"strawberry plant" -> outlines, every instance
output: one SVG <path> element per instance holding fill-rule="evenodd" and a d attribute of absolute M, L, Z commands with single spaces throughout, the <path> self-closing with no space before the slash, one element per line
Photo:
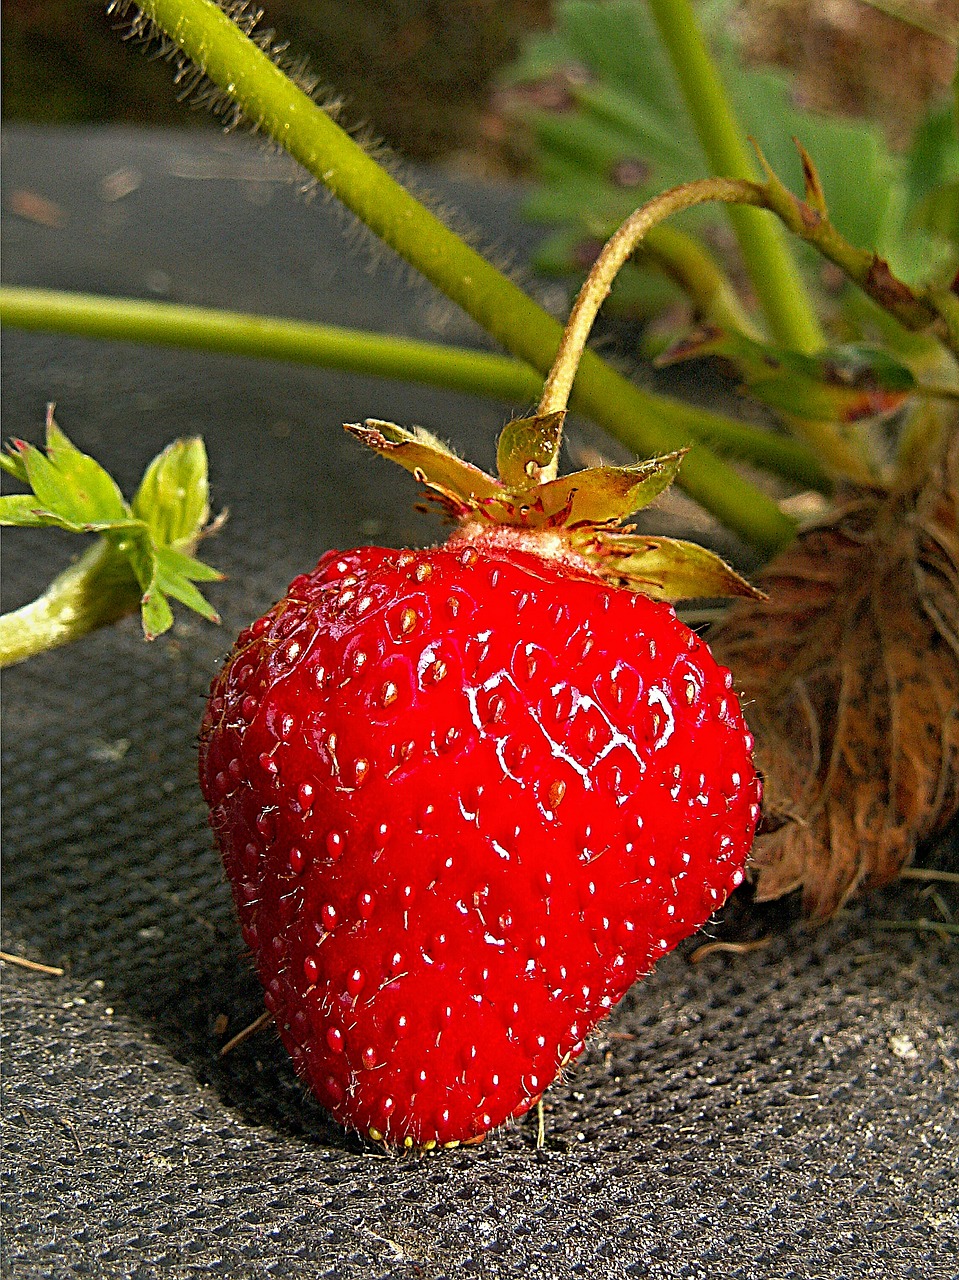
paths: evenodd
<path fill-rule="evenodd" d="M 544 182 L 532 210 L 562 228 L 549 253 L 564 271 L 595 257 L 565 329 L 405 191 L 293 78 L 248 9 L 198 0 L 145 0 L 129 12 L 134 34 L 161 41 L 187 88 L 203 82 L 230 123 L 243 118 L 284 147 L 383 240 L 477 320 L 511 355 L 508 359 L 280 320 L 10 288 L 0 296 L 3 319 L 23 325 L 277 356 L 436 382 L 528 404 L 543 386 L 537 411 L 504 427 L 493 477 L 457 457 L 433 435 L 374 420 L 350 428 L 366 445 L 410 470 L 455 526 L 446 544 L 427 551 L 331 551 L 238 639 L 212 689 L 201 735 L 200 777 L 243 927 L 281 1034 L 301 1074 L 340 1121 L 386 1141 L 421 1147 L 470 1141 L 530 1107 L 630 983 L 705 919 L 741 881 L 758 822 L 750 871 L 760 900 L 801 889 L 808 913 L 825 918 L 859 889 L 890 881 L 959 806 L 959 426 L 955 107 L 927 119 L 908 161 L 893 161 L 865 127 L 815 120 L 793 109 L 781 77 L 751 72 L 737 86 L 760 144 L 753 159 L 721 75 L 733 55 L 720 34 L 715 62 L 687 0 L 650 0 L 651 26 L 637 4 L 565 5 L 558 31 L 535 47 L 516 79 L 561 86 L 560 113 L 523 109 L 537 140 Z M 51 422 L 45 452 L 16 442 L 3 465 L 33 493 L 4 499 L 3 519 L 96 533 L 80 587 L 66 574 L 43 600 L 0 623 L 4 659 L 12 662 L 140 607 L 148 637 L 170 623 L 169 596 L 213 616 L 194 584 L 216 575 L 191 554 L 208 516 L 199 444 L 182 445 L 153 465 L 132 504 Z M 721 358 L 777 421 L 760 428 L 641 389 L 585 348 L 597 312 L 623 269 L 643 255 L 686 299 L 685 328 L 671 328 L 661 359 Z M 697 545 L 639 534 L 625 522 L 672 481 L 768 560 L 759 591 Z M 560 435 L 569 405 L 648 461 L 558 475 Z M 738 595 L 705 642 L 680 621 L 666 601 Z M 801 530 L 772 485 L 749 480 L 738 460 L 816 495 L 817 521 Z M 724 262 L 718 208 L 728 212 L 738 249 Z M 634 278 L 618 300 L 635 300 L 644 286 Z"/>
<path fill-rule="evenodd" d="M 0 617 L 0 666 L 19 662 L 37 652 L 76 640 L 89 632 L 139 610 L 144 637 L 151 640 L 167 631 L 173 623 L 171 598 L 214 622 L 219 616 L 194 584 L 219 580 L 221 574 L 192 555 L 199 540 L 210 531 L 206 451 L 199 438 L 177 440 L 150 463 L 131 502 L 125 501 L 115 481 L 96 461 L 76 448 L 57 424 L 49 406 L 44 450 L 15 439 L 0 456 L 0 466 L 31 492 L 0 497 L 0 525 L 60 529 L 71 533 L 96 535 L 96 542 L 33 602 Z"/>

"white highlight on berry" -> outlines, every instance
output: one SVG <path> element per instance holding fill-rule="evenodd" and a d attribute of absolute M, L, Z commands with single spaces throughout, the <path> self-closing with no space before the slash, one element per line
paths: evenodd
<path fill-rule="evenodd" d="M 654 742 L 654 750 L 659 750 L 668 742 L 673 733 L 675 726 L 675 720 L 671 705 L 665 692 L 657 686 L 652 686 L 647 696 L 647 700 L 650 706 L 659 706 L 664 713 L 665 723 Z"/>

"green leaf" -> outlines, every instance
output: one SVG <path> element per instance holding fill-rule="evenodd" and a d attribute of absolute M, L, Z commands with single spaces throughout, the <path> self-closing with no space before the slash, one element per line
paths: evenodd
<path fill-rule="evenodd" d="M 906 158 L 905 175 L 908 204 L 907 215 L 918 207 L 938 188 L 959 178 L 959 149 L 956 138 L 957 114 L 952 101 L 935 105 L 919 124 L 912 138 Z"/>
<path fill-rule="evenodd" d="M 174 622 L 173 613 L 167 598 L 157 585 L 152 585 L 144 594 L 141 601 L 141 620 L 145 639 L 151 641 L 168 631 Z"/>
<path fill-rule="evenodd" d="M 155 588 L 159 588 L 161 593 L 171 596 L 210 621 L 219 624 L 220 618 L 216 611 L 197 589 L 182 568 L 183 557 L 168 549 L 160 549 L 155 552 L 156 572 L 154 578 Z M 193 560 L 190 564 L 191 572 L 196 565 L 205 572 L 212 572 L 214 577 L 222 576 Z"/>
<path fill-rule="evenodd" d="M 512 420 L 502 429 L 497 446 L 497 466 L 500 478 L 507 489 L 518 490 L 528 488 L 532 480 L 538 480 L 541 473 L 555 463 L 559 448 L 565 411 Z"/>
<path fill-rule="evenodd" d="M 64 523 L 79 531 L 83 529 L 85 522 L 82 516 L 75 516 L 73 508 L 74 495 L 69 484 L 42 451 L 29 444 L 20 453 L 26 472 L 27 480 L 41 507 L 59 522 Z"/>
<path fill-rule="evenodd" d="M 573 220 L 583 228 L 598 221 L 614 227 L 653 193 L 705 172 L 705 160 L 694 133 L 684 125 L 685 109 L 647 7 L 630 0 L 607 3 L 566 3 L 557 10 L 558 30 L 531 38 L 519 67 L 510 76 L 510 82 L 533 86 L 515 111 L 535 136 L 539 169 L 549 191 L 548 200 L 541 191 L 531 198 L 528 216 L 550 221 L 565 221 L 574 202 Z M 536 105 L 536 83 L 557 81 L 566 82 L 567 106 L 552 112 Z"/>
<path fill-rule="evenodd" d="M 20 450 L 26 447 L 23 441 L 10 441 L 0 453 L 0 467 L 24 483 L 28 483 L 26 468 Z"/>
<path fill-rule="evenodd" d="M 47 417 L 45 457 L 38 449 L 30 448 L 24 458 L 28 479 L 38 497 L 51 512 L 80 527 L 106 524 L 128 518 L 129 512 L 118 486 L 106 470 L 92 458 L 78 450 L 57 425 L 50 410 Z M 46 497 L 37 486 L 38 481 L 46 492 Z"/>
<path fill-rule="evenodd" d="M 750 584 L 714 553 L 694 543 L 670 538 L 611 535 L 604 540 L 596 561 L 598 569 L 606 576 L 656 599 L 671 601 L 683 599 L 717 598 L 740 596 L 764 599 L 764 594 Z"/>
<path fill-rule="evenodd" d="M 164 563 L 171 571 L 192 581 L 223 581 L 224 575 L 212 567 L 194 558 L 172 548 L 166 547 L 158 550 L 157 554 L 161 556 Z"/>
<path fill-rule="evenodd" d="M 125 552 L 142 591 L 141 612 L 144 634 L 148 640 L 154 639 L 172 626 L 173 616 L 168 597 L 172 597 L 210 621 L 218 623 L 221 619 L 215 609 L 192 584 L 192 580 L 211 581 L 221 579 L 222 575 L 209 566 L 172 548 L 158 546 L 146 524 L 140 523 L 136 536 L 126 539 Z"/>
<path fill-rule="evenodd" d="M 955 270 L 959 256 L 958 212 L 959 150 L 956 141 L 959 111 L 955 102 L 949 100 L 933 105 L 916 130 L 903 160 L 903 182 L 898 201 L 898 236 L 890 251 L 884 253 L 896 274 L 913 284 L 927 282 Z"/>
<path fill-rule="evenodd" d="M 955 179 L 929 192 L 913 212 L 913 219 L 915 223 L 937 237 L 959 245 L 959 179 Z"/>
<path fill-rule="evenodd" d="M 98 520 L 94 505 L 87 500 L 88 496 L 74 484 L 70 473 L 55 465 L 44 452 L 27 443 L 19 448 L 19 456 L 24 466 L 26 480 L 34 494 L 34 509 L 43 512 L 43 518 L 38 523 L 43 526 L 54 527 L 77 533 L 93 532 L 110 525 L 111 520 Z"/>
<path fill-rule="evenodd" d="M 146 525 L 140 525 L 140 536 L 128 539 L 125 548 L 127 557 L 141 589 L 140 613 L 145 640 L 154 640 L 170 628 L 173 622 L 172 611 L 159 581 L 160 568 L 155 548 Z"/>
<path fill-rule="evenodd" d="M 199 438 L 176 440 L 152 461 L 145 472 L 132 504 L 133 513 L 146 523 L 158 545 L 168 547 L 192 547 L 209 517 L 208 463 L 204 442 Z"/>
<path fill-rule="evenodd" d="M 641 98 L 635 91 L 635 85 L 618 86 L 601 82 L 578 87 L 574 96 L 586 118 L 608 126 L 610 139 L 619 141 L 617 158 L 645 161 L 651 179 L 654 164 L 667 174 L 689 172 L 695 170 L 704 171 L 705 159 L 695 135 L 678 127 L 682 116 L 674 90 L 670 91 L 665 103 L 647 94 Z M 669 98 L 675 99 L 675 110 L 669 110 Z"/>
<path fill-rule="evenodd" d="M 524 86 L 513 113 L 526 124 L 534 139 L 534 161 L 541 184 L 526 201 L 526 216 L 573 231 L 606 238 L 631 210 L 660 190 L 705 176 L 707 166 L 648 9 L 643 0 L 579 0 L 556 7 L 556 30 L 545 36 L 534 35 L 508 82 Z M 798 107 L 794 79 L 780 70 L 746 68 L 730 26 L 728 4 L 702 7 L 699 17 L 744 126 L 797 196 L 803 193 L 803 174 L 792 139 L 798 136 L 815 160 L 835 227 L 850 241 L 876 251 L 908 282 L 926 279 L 945 262 L 944 244 L 909 219 L 919 197 L 908 193 L 907 162 L 889 149 L 882 131 L 871 122 L 808 111 Z M 705 206 L 682 216 L 687 226 L 712 227 L 724 216 L 716 206 Z M 799 249 L 812 270 L 819 266 L 815 254 L 805 246 Z M 912 168 L 929 173 L 927 153 L 922 154 Z M 938 206 L 929 212 L 936 228 L 942 225 Z M 625 172 L 633 172 L 635 181 L 622 185 Z M 927 144 L 943 147 L 939 132 Z"/>
<path fill-rule="evenodd" d="M 27 445 L 20 453 L 27 479 L 41 508 L 50 515 L 49 522 L 77 532 L 90 531 L 129 519 L 129 514 L 116 485 L 105 471 L 90 458 L 74 449 L 55 448 L 50 455 L 31 445 Z"/>
<path fill-rule="evenodd" d="M 871 123 L 802 110 L 794 105 L 794 90 L 788 76 L 778 71 L 740 70 L 726 78 L 748 133 L 755 138 L 769 163 L 798 196 L 804 192 L 802 165 L 793 140 L 798 139 L 815 162 L 834 226 L 851 242 L 883 252 L 887 248 L 886 233 L 901 165 L 890 152 L 879 128 Z M 728 66 L 736 65 L 736 49 L 730 44 L 726 56 Z"/>

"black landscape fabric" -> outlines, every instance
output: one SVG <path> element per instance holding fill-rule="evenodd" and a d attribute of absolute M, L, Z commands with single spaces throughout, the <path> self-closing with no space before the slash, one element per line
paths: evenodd
<path fill-rule="evenodd" d="M 876 895 L 814 933 L 780 913 L 766 949 L 690 963 L 688 946 L 635 988 L 594 1037 L 581 1064 L 546 1095 L 547 1145 L 537 1152 L 534 1115 L 479 1146 L 421 1158 L 385 1154 L 336 1129 L 301 1087 L 273 1033 L 264 1030 L 221 1059 L 220 1046 L 262 1010 L 195 781 L 197 728 L 208 683 L 234 634 L 328 548 L 379 540 L 395 545 L 436 539 L 439 526 L 414 511 L 410 478 L 362 454 L 340 425 L 371 415 L 431 427 L 487 467 L 507 408 L 487 401 L 304 367 L 9 331 L 3 341 L 3 433 L 39 441 L 48 399 L 75 442 L 112 468 L 129 494 L 150 457 L 177 435 L 202 433 L 210 451 L 214 509 L 231 508 L 227 526 L 203 551 L 229 578 L 210 592 L 225 618 L 221 629 L 181 612 L 171 634 L 145 646 L 133 620 L 4 675 L 4 950 L 66 970 L 62 978 L 4 965 L 4 1277 L 374 1278 L 607 1278 L 766 1280 L 828 1277 L 951 1280 L 959 1274 L 959 1013 L 956 940 L 887 926 L 931 911 L 915 880 Z M 477 330 L 406 273 L 350 236 L 344 217 L 322 199 L 304 199 L 286 162 L 241 138 L 97 129 L 45 132 L 16 127 L 3 142 L 5 282 L 218 305 L 479 345 Z M 513 189 L 435 178 L 440 196 L 521 260 L 531 244 Z M 50 533 L 4 533 L 4 608 L 29 600 L 76 551 L 76 541 Z M 931 855 L 940 867 L 959 868 L 955 835 Z"/>

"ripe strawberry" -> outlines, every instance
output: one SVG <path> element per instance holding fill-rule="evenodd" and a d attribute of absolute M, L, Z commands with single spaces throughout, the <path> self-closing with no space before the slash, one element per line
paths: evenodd
<path fill-rule="evenodd" d="M 379 1139 L 423 1147 L 473 1140 L 529 1108 L 635 979 L 708 918 L 740 881 L 759 810 L 759 784 L 731 677 L 666 603 L 618 584 L 638 577 L 659 595 L 664 577 L 697 596 L 749 588 L 700 548 L 631 536 L 613 523 L 668 484 L 679 458 L 536 483 L 558 442 L 559 424 L 536 419 L 509 427 L 497 481 L 457 460 L 429 438 L 380 423 L 352 430 L 417 473 L 462 523 L 445 546 L 417 552 L 370 548 L 326 554 L 264 617 L 242 633 L 213 687 L 201 735 L 200 776 L 246 938 L 266 990 L 266 1001 L 298 1071 L 338 1121 Z"/>

